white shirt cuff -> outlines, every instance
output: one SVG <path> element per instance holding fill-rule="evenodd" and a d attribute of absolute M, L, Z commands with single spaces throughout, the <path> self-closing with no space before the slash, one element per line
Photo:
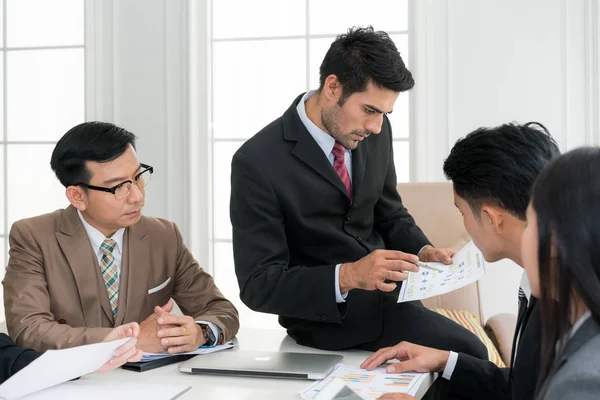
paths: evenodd
<path fill-rule="evenodd" d="M 348 295 L 348 292 L 342 294 L 340 289 L 339 280 L 339 271 L 341 267 L 341 264 L 337 264 L 335 270 L 335 289 L 336 303 L 344 303 Z"/>
<path fill-rule="evenodd" d="M 450 380 L 455 369 L 458 358 L 458 353 L 450 351 L 450 354 L 444 370 L 443 373 L 442 377 L 447 380 Z"/>
<path fill-rule="evenodd" d="M 220 344 L 219 341 L 221 330 L 217 325 L 211 322 L 207 321 L 203 321 L 199 320 L 201 321 L 196 321 L 197 324 L 203 323 L 201 324 L 207 324 L 213 333 L 213 334 L 216 339 L 215 345 Z"/>
<path fill-rule="evenodd" d="M 417 257 L 423 249 L 428 246 L 429 246 L 431 245 L 426 245 L 422 247 L 417 254 Z"/>

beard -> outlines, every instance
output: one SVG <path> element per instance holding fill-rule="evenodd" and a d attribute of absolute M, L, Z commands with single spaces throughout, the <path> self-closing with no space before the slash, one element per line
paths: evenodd
<path fill-rule="evenodd" d="M 354 130 L 348 133 L 344 133 L 341 127 L 341 122 L 342 118 L 341 113 L 342 109 L 339 105 L 335 105 L 321 111 L 321 121 L 323 126 L 326 130 L 335 140 L 343 145 L 347 150 L 353 150 L 357 148 L 359 141 L 353 138 L 353 135 L 357 135 L 367 137 L 372 133 L 364 130 Z"/>

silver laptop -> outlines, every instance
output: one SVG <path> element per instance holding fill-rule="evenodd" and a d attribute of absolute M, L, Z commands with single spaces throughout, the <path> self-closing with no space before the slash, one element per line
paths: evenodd
<path fill-rule="evenodd" d="M 342 355 L 280 352 L 223 351 L 197 356 L 180 364 L 179 368 L 180 372 L 196 374 L 210 374 L 236 376 L 267 377 L 272 378 L 288 378 L 317 380 L 325 378 L 335 365 L 342 359 Z"/>

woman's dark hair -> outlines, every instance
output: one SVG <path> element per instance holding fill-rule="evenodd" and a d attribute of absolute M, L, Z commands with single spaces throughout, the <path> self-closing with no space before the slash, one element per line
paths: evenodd
<path fill-rule="evenodd" d="M 85 122 L 70 129 L 57 143 L 51 157 L 51 167 L 61 184 L 66 187 L 79 183 L 88 183 L 92 176 L 86 166 L 86 161 L 107 162 L 114 160 L 123 154 L 130 145 L 135 149 L 136 136 L 130 132 L 113 124 L 104 122 Z"/>
<path fill-rule="evenodd" d="M 320 67 L 320 91 L 323 87 L 326 79 L 330 75 L 336 75 L 343 89 L 339 102 L 341 106 L 352 93 L 365 91 L 370 80 L 376 86 L 396 92 L 404 92 L 414 87 L 414 81 L 410 72 L 406 67 L 394 43 L 386 32 L 380 31 L 374 31 L 372 27 L 351 27 L 347 33 L 339 36 L 331 45 L 324 58 Z"/>
<path fill-rule="evenodd" d="M 540 302 L 542 323 L 541 366 L 537 387 L 539 392 L 549 377 L 567 342 L 574 310 L 573 299 L 579 299 L 590 309 L 593 318 L 600 319 L 600 148 L 585 147 L 571 151 L 557 158 L 540 174 L 533 187 L 532 206 L 537 215 L 539 240 L 538 254 L 539 258 Z"/>

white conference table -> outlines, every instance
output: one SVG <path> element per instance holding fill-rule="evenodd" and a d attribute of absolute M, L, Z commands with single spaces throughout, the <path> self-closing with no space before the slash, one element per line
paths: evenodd
<path fill-rule="evenodd" d="M 167 383 L 191 386 L 190 390 L 180 397 L 180 399 L 225 400 L 233 399 L 240 400 L 267 400 L 300 399 L 299 392 L 309 386 L 312 381 L 304 380 L 239 377 L 230 377 L 210 375 L 193 375 L 178 372 L 178 364 L 173 364 L 141 373 L 119 369 L 108 373 L 91 375 L 83 378 L 96 380 L 161 383 Z M 275 351 L 320 353 L 336 353 L 344 356 L 341 363 L 353 366 L 359 366 L 366 357 L 372 353 L 359 350 L 353 350 L 338 352 L 323 351 L 299 345 L 282 330 L 270 329 L 265 330 L 242 328 L 234 340 L 238 350 Z M 436 374 L 429 374 L 417 394 L 417 398 L 421 398 L 434 381 Z"/>

